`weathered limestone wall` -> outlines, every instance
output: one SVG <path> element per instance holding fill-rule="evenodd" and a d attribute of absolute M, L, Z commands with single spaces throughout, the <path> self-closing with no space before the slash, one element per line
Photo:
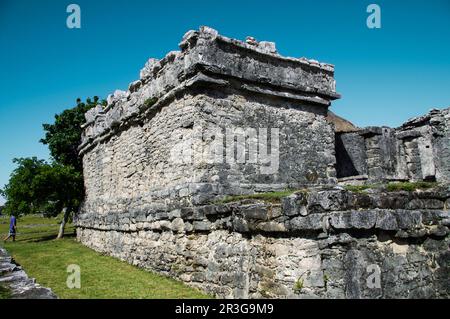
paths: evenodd
<path fill-rule="evenodd" d="M 228 204 L 191 207 L 153 213 L 146 211 L 133 211 L 100 215 L 86 213 L 79 216 L 77 234 L 80 241 L 90 247 L 144 268 L 174 277 L 219 297 L 232 298 L 299 298 L 310 297 L 335 298 L 450 298 L 450 253 L 449 249 L 450 195 L 448 190 L 420 192 L 372 193 L 352 193 L 336 187 L 331 189 L 318 189 L 299 192 L 283 199 L 280 205 L 251 200 L 246 200 Z"/>
<path fill-rule="evenodd" d="M 117 91 L 109 97 L 106 109 L 99 106 L 87 113 L 80 153 L 83 157 L 86 197 L 75 219 L 78 239 L 85 245 L 147 269 L 172 276 L 220 297 L 266 297 L 285 298 L 308 297 L 357 298 L 378 297 L 449 297 L 449 236 L 449 194 L 447 189 L 412 193 L 352 193 L 335 186 L 336 176 L 335 135 L 325 117 L 332 100 L 339 97 L 335 90 L 334 66 L 311 60 L 282 57 L 277 52 L 273 43 L 248 38 L 245 43 L 218 35 L 215 30 L 205 28 L 187 33 L 180 44 L 181 52 L 171 52 L 161 60 L 150 59 L 141 71 L 140 79 L 130 84 L 127 92 Z M 396 154 L 392 146 L 394 131 L 382 128 L 342 138 L 341 148 L 358 141 L 348 156 L 355 164 L 345 171 L 377 177 L 385 172 L 395 175 L 399 166 L 390 161 Z M 218 205 L 218 201 L 227 195 L 248 194 L 287 188 L 304 189 L 276 204 L 250 200 Z M 444 155 L 448 153 L 448 131 L 440 130 L 442 136 L 433 135 Z M 441 160 L 436 166 L 436 178 L 447 176 L 448 162 Z M 374 271 L 380 273 L 380 286 L 372 287 L 367 280 Z M 414 160 L 408 160 L 408 172 L 413 172 Z M 405 149 L 412 159 L 412 147 Z"/>
<path fill-rule="evenodd" d="M 450 182 L 450 108 L 440 110 L 433 110 L 426 115 L 412 119 L 396 129 L 385 127 L 369 127 L 356 132 L 336 134 L 337 170 L 338 178 L 357 176 L 362 176 L 371 181 L 401 180 L 408 181 L 435 181 L 446 183 Z"/>
<path fill-rule="evenodd" d="M 131 208 L 157 210 L 166 205 L 178 207 L 188 205 L 198 205 L 226 195 L 290 188 L 297 188 L 301 185 L 323 183 L 328 183 L 334 179 L 333 132 L 321 115 L 289 101 L 284 101 L 285 110 L 275 107 L 279 101 L 247 96 L 224 90 L 220 95 L 213 92 L 186 94 L 167 105 L 142 125 L 134 125 L 112 137 L 106 142 L 95 145 L 83 158 L 86 193 L 86 198 L 81 210 L 96 214 L 107 214 L 112 211 L 127 212 Z M 215 133 L 218 128 L 248 127 L 257 123 L 263 127 L 279 126 L 279 168 L 272 174 L 261 174 L 261 163 L 227 163 L 223 152 L 221 163 L 205 163 L 197 149 L 201 149 L 213 142 L 209 133 Z M 182 153 L 178 146 L 187 147 L 194 153 L 185 161 L 180 160 Z M 200 146 L 194 141 L 201 141 Z"/>

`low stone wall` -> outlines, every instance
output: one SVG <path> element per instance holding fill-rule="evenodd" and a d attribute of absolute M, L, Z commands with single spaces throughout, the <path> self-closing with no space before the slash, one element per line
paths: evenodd
<path fill-rule="evenodd" d="M 105 214 L 80 214 L 76 220 L 78 238 L 83 244 L 141 267 L 174 277 L 219 297 L 232 298 L 296 298 L 309 297 L 334 298 L 450 298 L 450 262 L 449 239 L 450 213 L 450 192 L 445 189 L 421 192 L 369 193 L 352 193 L 336 187 L 305 190 L 284 198 L 277 204 L 254 200 L 243 200 L 238 202 L 171 209 L 118 212 Z"/>

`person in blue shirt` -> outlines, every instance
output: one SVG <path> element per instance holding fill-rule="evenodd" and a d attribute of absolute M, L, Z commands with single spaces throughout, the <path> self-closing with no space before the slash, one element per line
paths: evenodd
<path fill-rule="evenodd" d="M 12 238 L 14 242 L 15 240 L 17 227 L 16 226 L 16 218 L 13 214 L 12 216 L 11 214 L 10 221 L 9 233 L 8 236 L 3 240 L 6 241 L 10 238 Z"/>

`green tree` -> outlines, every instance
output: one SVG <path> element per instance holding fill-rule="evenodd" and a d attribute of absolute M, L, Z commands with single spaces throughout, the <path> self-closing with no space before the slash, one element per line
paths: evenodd
<path fill-rule="evenodd" d="M 78 147 L 81 142 L 81 136 L 82 130 L 81 126 L 85 123 L 85 119 L 84 114 L 90 109 L 100 103 L 105 105 L 106 101 L 103 100 L 99 103 L 99 99 L 96 95 L 92 100 L 89 98 L 84 102 L 77 98 L 77 105 L 70 109 L 65 110 L 60 114 L 55 115 L 55 120 L 53 124 L 43 124 L 43 128 L 45 132 L 45 137 L 39 141 L 48 146 L 52 157 L 57 163 L 74 167 L 77 171 L 81 172 L 82 168 L 82 162 L 78 155 Z"/>
<path fill-rule="evenodd" d="M 83 178 L 81 173 L 77 171 L 71 166 L 62 165 L 55 162 L 50 164 L 35 157 L 31 158 L 21 158 L 12 160 L 18 165 L 12 173 L 9 182 L 0 192 L 7 200 L 4 210 L 7 214 L 26 214 L 41 213 L 48 217 L 54 217 L 64 211 L 64 215 L 57 238 L 63 237 L 65 225 L 69 219 L 72 212 L 78 209 L 84 194 L 83 185 Z"/>
<path fill-rule="evenodd" d="M 84 113 L 98 104 L 107 105 L 105 100 L 99 101 L 98 96 L 92 99 L 88 98 L 85 103 L 78 99 L 75 107 L 65 110 L 60 114 L 55 115 L 55 120 L 53 124 L 43 124 L 45 137 L 39 141 L 48 146 L 53 160 L 50 164 L 35 157 L 15 159 L 13 160 L 18 166 L 12 173 L 8 184 L 0 192 L 7 200 L 3 211 L 8 214 L 14 213 L 21 214 L 41 213 L 49 217 L 57 215 L 64 211 L 64 217 L 61 223 L 58 239 L 64 235 L 64 228 L 72 213 L 78 210 L 84 196 L 84 189 L 82 171 L 82 162 L 78 155 L 78 147 L 81 142 L 82 125 L 85 121 Z"/>
<path fill-rule="evenodd" d="M 58 197 L 56 201 L 49 197 L 46 205 L 43 209 L 48 211 L 53 214 L 58 211 L 64 210 L 64 216 L 59 233 L 58 238 L 62 237 L 65 225 L 72 213 L 78 210 L 84 196 L 84 192 L 82 170 L 82 162 L 78 153 L 78 148 L 81 142 L 82 125 L 86 122 L 84 114 L 90 109 L 99 104 L 106 106 L 107 102 L 103 99 L 100 103 L 99 97 L 95 96 L 92 100 L 88 97 L 84 103 L 78 97 L 75 107 L 65 110 L 60 114 L 55 115 L 55 120 L 53 124 L 43 124 L 43 128 L 45 132 L 45 137 L 39 141 L 48 146 L 51 155 L 57 164 L 54 164 L 51 171 L 46 175 L 41 176 L 44 185 L 47 180 L 55 179 L 55 185 L 60 185 L 59 191 L 51 194 Z"/>
<path fill-rule="evenodd" d="M 36 198 L 35 191 L 33 187 L 33 179 L 38 173 L 42 166 L 46 164 L 44 160 L 39 160 L 35 157 L 31 158 L 16 158 L 12 161 L 19 166 L 11 173 L 9 182 L 0 193 L 6 198 L 4 210 L 5 214 L 28 214 L 35 213 L 37 209 L 34 199 Z"/>

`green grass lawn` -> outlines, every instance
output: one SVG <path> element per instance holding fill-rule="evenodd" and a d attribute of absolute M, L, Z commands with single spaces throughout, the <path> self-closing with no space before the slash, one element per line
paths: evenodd
<path fill-rule="evenodd" d="M 74 229 L 72 225 L 66 228 L 66 238 L 59 240 L 55 240 L 58 229 L 58 219 L 53 218 L 49 219 L 36 216 L 26 216 L 18 219 L 18 235 L 14 243 L 10 241 L 4 243 L 2 238 L 1 244 L 24 269 L 30 277 L 34 277 L 39 284 L 51 288 L 59 298 L 211 298 L 211 297 L 178 281 L 143 270 L 111 257 L 100 254 L 82 245 L 75 240 Z M 68 274 L 66 267 L 71 264 L 78 264 L 81 269 L 81 289 L 69 289 L 66 284 Z M 0 235 L 4 237 L 7 233 L 9 225 L 8 219 L 1 217 L 0 222 Z M 7 296 L 7 292 L 0 288 L 0 298 Z"/>
<path fill-rule="evenodd" d="M 2 285 L 0 283 L 0 299 L 8 299 L 10 297 L 10 293 L 8 289 Z"/>

